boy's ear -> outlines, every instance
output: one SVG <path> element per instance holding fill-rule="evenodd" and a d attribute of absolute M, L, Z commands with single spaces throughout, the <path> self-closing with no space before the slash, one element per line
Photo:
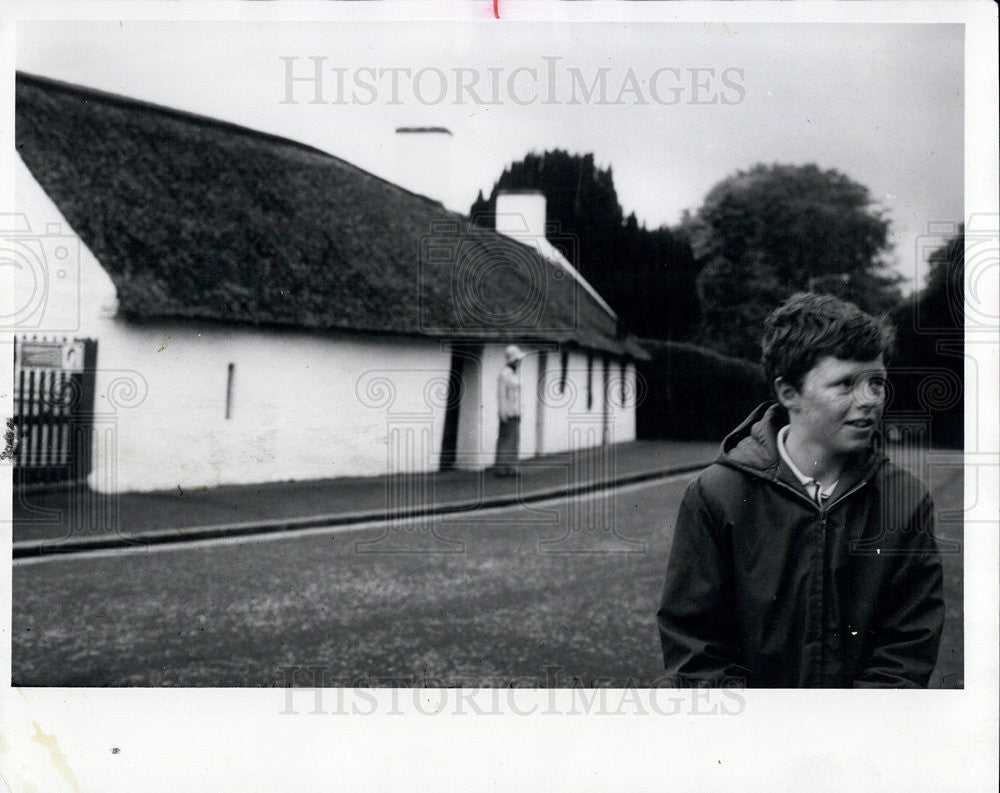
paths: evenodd
<path fill-rule="evenodd" d="M 793 408 L 798 402 L 799 392 L 790 382 L 786 381 L 781 377 L 777 377 L 774 382 L 774 389 L 779 402 L 784 407 L 789 410 Z"/>

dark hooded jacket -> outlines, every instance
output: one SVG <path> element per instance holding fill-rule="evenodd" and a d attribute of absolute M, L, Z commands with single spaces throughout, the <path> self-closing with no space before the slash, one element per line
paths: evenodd
<path fill-rule="evenodd" d="M 821 509 L 778 455 L 776 436 L 788 415 L 778 404 L 762 404 L 724 440 L 718 459 L 689 486 L 680 506 L 658 620 L 667 674 L 679 685 L 740 685 L 766 687 L 926 687 L 936 662 L 944 616 L 942 568 L 933 536 L 933 505 L 924 483 L 884 458 L 877 441 L 843 470 L 836 488 Z"/>

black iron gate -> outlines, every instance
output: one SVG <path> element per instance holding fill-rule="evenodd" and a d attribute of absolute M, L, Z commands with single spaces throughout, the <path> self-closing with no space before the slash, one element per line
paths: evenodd
<path fill-rule="evenodd" d="M 57 483 L 84 480 L 91 470 L 91 443 L 93 419 L 97 341 L 90 339 L 60 339 L 15 337 L 14 356 L 14 419 L 17 438 L 14 465 L 15 484 Z"/>

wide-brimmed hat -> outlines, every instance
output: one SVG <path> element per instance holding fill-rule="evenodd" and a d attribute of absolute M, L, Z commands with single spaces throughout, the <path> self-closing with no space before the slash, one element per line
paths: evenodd
<path fill-rule="evenodd" d="M 524 352 L 515 344 L 511 344 L 506 347 L 505 351 L 506 361 L 508 364 L 515 363 L 526 357 Z"/>

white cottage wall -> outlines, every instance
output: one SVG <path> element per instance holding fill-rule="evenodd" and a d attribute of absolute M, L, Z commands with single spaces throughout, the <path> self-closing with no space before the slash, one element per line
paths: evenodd
<path fill-rule="evenodd" d="M 460 350 L 463 359 L 462 384 L 456 445 L 456 467 L 460 469 L 478 470 L 488 466 L 489 442 L 484 434 L 483 407 L 484 400 L 482 350 L 482 346 L 464 346 Z"/>
<path fill-rule="evenodd" d="M 568 354 L 565 384 L 561 387 L 561 358 L 558 349 L 551 349 L 543 356 L 540 350 L 521 345 L 527 355 L 519 367 L 522 393 L 522 409 L 520 459 L 601 445 L 603 437 L 603 412 L 605 407 L 603 356 L 594 352 L 590 371 L 591 405 L 587 407 L 588 373 L 587 351 L 573 350 Z M 499 422 L 497 412 L 497 378 L 504 363 L 504 345 L 485 345 L 481 358 L 482 428 L 483 445 L 481 455 L 468 454 L 467 459 L 482 459 L 481 464 L 461 466 L 481 468 L 492 465 Z M 622 407 L 620 365 L 618 358 L 610 358 L 608 411 L 609 441 L 613 443 L 635 439 L 634 402 L 627 397 L 633 393 L 634 366 L 626 368 L 626 402 Z M 539 370 L 544 356 L 545 366 L 539 389 Z M 537 429 L 541 428 L 541 449 L 538 448 Z"/>
<path fill-rule="evenodd" d="M 627 363 L 624 368 L 624 373 L 622 381 L 622 395 L 616 406 L 614 414 L 615 420 L 614 442 L 618 443 L 636 440 L 636 413 L 637 399 L 641 396 L 636 369 L 634 363 Z"/>
<path fill-rule="evenodd" d="M 144 396 L 137 405 L 119 410 L 112 424 L 114 449 L 95 450 L 95 459 L 116 459 L 116 469 L 105 472 L 118 480 L 101 482 L 96 471 L 91 485 L 100 490 L 153 490 L 170 488 L 438 470 L 440 458 L 449 361 L 447 351 L 431 341 L 380 339 L 362 335 L 324 336 L 298 332 L 232 329 L 186 323 L 182 325 L 122 326 L 100 340 L 97 402 L 114 399 L 116 370 L 130 369 Z M 233 366 L 230 414 L 226 417 L 228 366 Z"/>
<path fill-rule="evenodd" d="M 521 379 L 522 397 L 522 417 L 520 427 L 520 438 L 519 457 L 523 459 L 535 456 L 540 453 L 537 448 L 535 429 L 538 407 L 538 401 L 536 395 L 537 374 L 541 359 L 538 348 L 522 344 L 520 346 L 526 357 L 522 360 L 519 366 Z"/>
<path fill-rule="evenodd" d="M 558 351 L 550 354 L 543 388 L 541 409 L 545 411 L 543 423 L 544 448 L 547 454 L 597 446 L 602 443 L 602 401 L 599 370 L 600 358 L 596 356 L 594 364 L 591 405 L 587 406 L 588 379 L 587 352 L 578 350 L 570 350 L 566 357 L 565 377 L 563 373 L 562 357 Z"/>

